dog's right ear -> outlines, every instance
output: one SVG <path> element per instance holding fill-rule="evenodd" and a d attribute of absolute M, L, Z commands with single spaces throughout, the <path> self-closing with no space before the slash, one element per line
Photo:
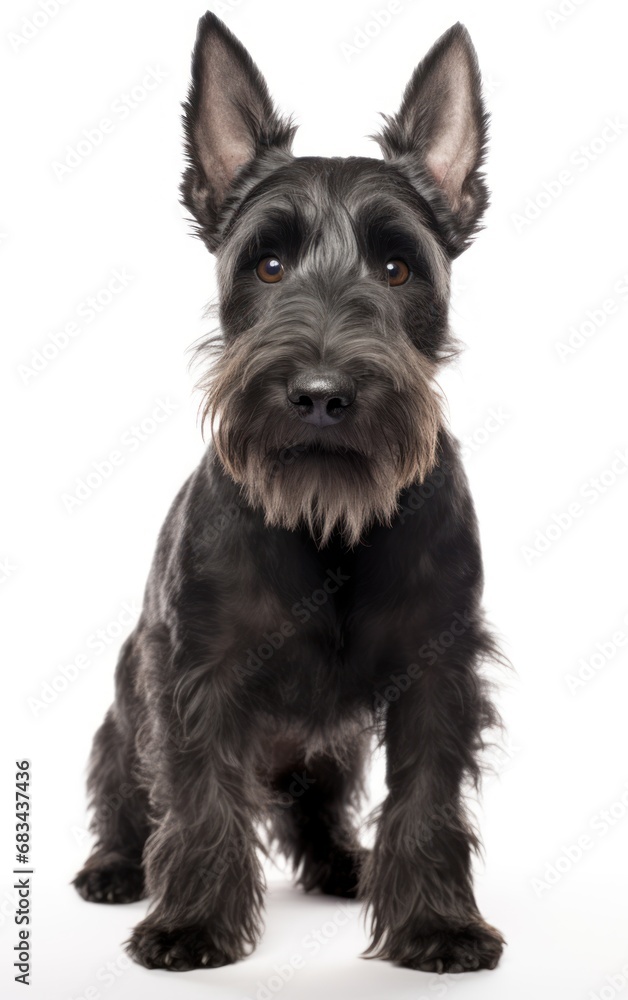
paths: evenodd
<path fill-rule="evenodd" d="M 256 160 L 272 149 L 289 153 L 296 126 L 276 113 L 264 79 L 246 50 L 224 24 L 210 11 L 200 19 L 192 60 L 192 81 L 183 116 L 186 150 L 189 163 L 181 185 L 182 201 L 199 223 L 199 233 L 211 251 L 219 245 L 222 213 L 238 177 Z"/>

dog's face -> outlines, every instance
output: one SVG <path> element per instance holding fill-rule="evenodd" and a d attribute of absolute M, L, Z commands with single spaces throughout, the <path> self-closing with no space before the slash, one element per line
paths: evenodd
<path fill-rule="evenodd" d="M 455 25 L 434 47 L 415 72 L 397 117 L 388 119 L 379 141 L 385 159 L 294 158 L 289 150 L 294 128 L 276 115 L 261 76 L 242 47 L 212 14 L 202 18 L 193 59 L 193 80 L 185 120 L 190 165 L 183 181 L 183 199 L 198 221 L 200 234 L 219 260 L 221 339 L 209 345 L 218 350 L 205 380 L 206 414 L 211 420 L 218 455 L 226 470 L 244 488 L 248 501 L 264 509 L 268 523 L 295 529 L 304 524 L 322 545 L 337 527 L 348 544 L 355 544 L 372 521 L 388 522 L 394 513 L 400 490 L 425 476 L 434 465 L 441 414 L 433 379 L 438 364 L 451 350 L 447 319 L 450 260 L 465 248 L 488 200 L 480 171 L 486 127 L 475 54 L 464 28 Z"/>

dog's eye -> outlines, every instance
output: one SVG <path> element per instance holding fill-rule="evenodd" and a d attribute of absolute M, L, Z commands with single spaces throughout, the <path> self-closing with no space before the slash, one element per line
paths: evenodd
<path fill-rule="evenodd" d="M 387 262 L 385 269 L 389 286 L 398 286 L 404 284 L 408 279 L 410 275 L 410 271 L 408 265 L 402 260 L 397 259 Z"/>
<path fill-rule="evenodd" d="M 281 262 L 276 258 L 271 256 L 262 258 L 257 265 L 256 270 L 257 276 L 263 281 L 267 283 L 274 283 L 280 281 L 284 274 L 284 268 Z"/>

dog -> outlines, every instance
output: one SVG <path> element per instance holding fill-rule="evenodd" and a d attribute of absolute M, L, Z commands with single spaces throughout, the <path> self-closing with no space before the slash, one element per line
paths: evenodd
<path fill-rule="evenodd" d="M 217 17 L 208 12 L 199 23 L 184 119 L 187 165 L 180 191 L 200 236 L 217 260 L 220 331 L 201 345 L 203 416 L 212 428 L 212 445 L 175 500 L 161 533 L 137 626 L 121 650 L 115 678 L 115 700 L 94 740 L 88 777 L 96 847 L 73 883 L 85 900 L 120 904 L 150 896 L 153 904 L 126 944 L 133 959 L 151 969 L 185 970 L 233 963 L 249 953 L 260 937 L 263 906 L 263 851 L 273 846 L 289 859 L 304 890 L 363 900 L 370 917 L 371 941 L 367 954 L 415 969 L 445 973 L 496 967 L 504 937 L 482 918 L 474 897 L 470 864 L 479 839 L 463 805 L 466 786 L 478 781 L 487 732 L 499 722 L 482 663 L 501 654 L 481 607 L 483 574 L 476 517 L 456 443 L 446 427 L 435 375 L 457 348 L 447 325 L 451 262 L 472 242 L 489 199 L 482 171 L 488 127 L 476 54 L 465 27 L 456 23 L 418 64 L 395 116 L 386 116 L 378 141 L 383 158 L 294 157 L 290 149 L 296 127 L 276 111 L 262 76 L 246 50 Z M 373 849 L 361 846 L 357 820 L 366 764 L 374 739 L 385 744 L 387 792 L 377 815 Z"/>

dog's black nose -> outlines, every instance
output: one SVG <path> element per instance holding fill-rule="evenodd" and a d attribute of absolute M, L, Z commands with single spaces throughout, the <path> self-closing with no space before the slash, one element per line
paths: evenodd
<path fill-rule="evenodd" d="M 287 389 L 288 400 L 297 411 L 302 420 L 316 426 L 323 427 L 337 423 L 344 417 L 346 409 L 354 402 L 356 394 L 355 382 L 349 376 L 338 371 L 326 369 L 307 369 L 289 380 Z"/>

